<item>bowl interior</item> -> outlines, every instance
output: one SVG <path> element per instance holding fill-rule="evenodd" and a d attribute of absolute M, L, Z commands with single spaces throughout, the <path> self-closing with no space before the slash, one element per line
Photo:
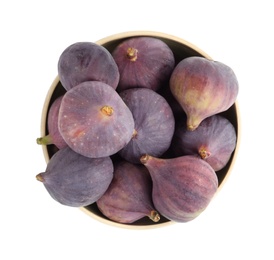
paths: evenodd
<path fill-rule="evenodd" d="M 95 42 L 103 46 L 111 52 L 118 44 L 127 38 L 139 36 L 150 36 L 158 38 L 165 42 L 170 47 L 174 54 L 176 62 L 176 64 L 183 59 L 187 57 L 196 56 L 204 57 L 210 59 L 211 59 L 207 54 L 192 44 L 182 39 L 175 37 L 174 36 L 156 32 L 144 31 L 139 31 L 135 32 L 129 32 L 113 35 Z M 113 225 L 130 228 L 139 228 L 158 227 L 173 223 L 162 216 L 160 221 L 156 223 L 147 218 L 144 218 L 132 224 L 120 224 L 108 219 L 100 212 L 95 203 L 80 209 L 100 221 Z M 235 160 L 239 142 L 239 114 L 237 102 L 226 111 L 222 113 L 226 118 L 228 118 L 235 128 L 237 135 L 237 143 L 236 148 L 231 157 L 227 165 L 221 170 L 217 172 L 219 184 L 218 191 L 220 190 L 228 176 Z M 57 75 L 51 86 L 46 97 L 42 113 L 41 132 L 41 136 L 48 134 L 47 123 L 47 117 L 49 108 L 54 100 L 65 93 L 65 90 L 59 80 Z M 46 163 L 58 149 L 53 145 L 49 145 L 47 146 L 43 146 L 43 151 Z"/>

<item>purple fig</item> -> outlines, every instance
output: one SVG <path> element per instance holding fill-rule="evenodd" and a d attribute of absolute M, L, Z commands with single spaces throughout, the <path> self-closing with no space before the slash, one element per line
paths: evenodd
<path fill-rule="evenodd" d="M 142 87 L 149 88 L 156 91 L 169 80 L 170 76 L 175 65 L 175 59 L 172 51 L 168 45 L 161 40 L 156 38 L 143 36 L 144 37 L 134 37 L 125 40 L 116 47 L 112 53 L 112 55 L 118 66 L 120 77 L 119 85 L 117 89 L 119 92 L 129 88 Z"/>
<path fill-rule="evenodd" d="M 116 91 L 108 85 L 102 82 L 90 81 L 82 83 L 66 92 L 62 101 L 59 113 L 59 130 L 64 139 L 71 149 L 85 156 L 95 158 L 109 156 L 116 153 L 126 145 L 130 140 L 133 134 L 134 128 L 134 120 L 131 112 Z"/>
<path fill-rule="evenodd" d="M 175 98 L 172 93 L 169 86 L 165 86 L 167 87 L 160 88 L 162 89 L 156 93 L 158 93 L 162 96 L 163 96 L 170 106 L 173 112 L 174 117 L 175 119 L 175 123 L 177 120 L 181 121 L 183 117 L 187 117 L 185 115 L 185 113 L 182 107 Z"/>
<path fill-rule="evenodd" d="M 132 223 L 144 217 L 149 217 L 152 221 L 157 222 L 160 220 L 160 216 L 154 208 L 152 201 L 151 194 L 152 185 L 150 176 L 146 168 L 142 165 L 135 165 L 125 161 L 120 161 L 114 168 L 114 177 L 109 187 L 102 197 L 96 202 L 99 209 L 105 216 L 114 221 L 121 223 Z"/>
<path fill-rule="evenodd" d="M 148 153 L 154 156 L 158 157 L 168 150 L 170 146 L 174 132 L 175 125 L 175 121 L 172 110 L 166 100 L 160 95 L 151 89 L 143 88 L 134 88 L 125 90 L 119 94 L 132 113 L 135 124 L 135 131 L 133 136 L 127 145 L 119 151 L 120 156 L 133 163 L 140 163 L 140 157 L 144 154 Z"/>
<path fill-rule="evenodd" d="M 236 144 L 236 132 L 234 127 L 229 120 L 224 117 L 220 115 L 214 115 L 207 118 L 202 121 L 195 131 L 188 131 L 185 122 L 184 122 L 176 128 L 173 140 L 173 148 L 175 156 L 190 155 L 199 155 L 203 159 L 209 163 L 215 171 L 221 170 L 228 162 L 235 148 Z"/>
<path fill-rule="evenodd" d="M 63 96 L 60 96 L 52 103 L 49 109 L 47 120 L 48 134 L 45 136 L 36 139 L 37 144 L 42 145 L 47 145 L 54 144 L 59 149 L 61 149 L 67 146 L 67 144 L 64 140 L 60 133 L 58 126 L 58 121 L 59 111 L 61 103 Z"/>
<path fill-rule="evenodd" d="M 120 77 L 117 65 L 109 51 L 105 48 L 95 43 L 89 42 L 77 42 L 67 47 L 62 53 L 59 58 L 58 65 L 58 73 L 60 81 L 65 89 L 68 90 L 77 85 L 83 82 L 88 81 L 100 81 L 105 83 L 116 89 L 119 81 L 119 77 Z"/>
<path fill-rule="evenodd" d="M 196 218 L 201 212 L 205 210 L 216 192 L 218 187 L 218 181 L 217 176 L 214 170 L 206 161 L 194 156 L 183 156 L 171 159 L 162 159 L 153 157 L 149 155 L 145 155 L 141 157 L 141 161 L 149 171 L 153 182 L 152 195 L 152 200 L 157 211 L 166 218 L 178 222 L 187 222 Z"/>
<path fill-rule="evenodd" d="M 187 116 L 187 126 L 189 130 L 195 130 L 201 122 L 204 119 L 215 114 L 225 111 L 233 105 L 236 99 L 238 92 L 238 82 L 236 76 L 231 68 L 220 62 L 215 61 L 200 57 L 189 57 L 182 60 L 174 69 L 170 79 L 170 87 L 173 94 L 184 110 Z"/>
<path fill-rule="evenodd" d="M 37 180 L 41 181 L 53 199 L 64 205 L 75 207 L 79 207 L 86 206 L 95 202 L 104 194 L 112 180 L 113 176 L 113 164 L 110 157 L 100 158 L 89 158 L 76 153 L 68 147 L 67 147 L 60 150 L 53 155 L 49 161 L 45 172 L 41 173 L 36 176 Z"/>

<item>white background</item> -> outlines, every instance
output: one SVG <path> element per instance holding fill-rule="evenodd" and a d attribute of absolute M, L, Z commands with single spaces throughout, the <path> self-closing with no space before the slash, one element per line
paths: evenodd
<path fill-rule="evenodd" d="M 151 0 L 125 1 L 68 1 L 14 1 L 0 2 L 0 83 L 1 87 L 0 114 L 1 159 L 0 182 L 0 259 L 92 259 L 100 257 L 100 259 L 228 259 L 274 259 L 273 245 L 274 239 L 273 144 L 273 98 L 274 52 L 273 27 L 274 21 L 272 1 L 261 0 L 199 1 L 155 1 Z M 77 209 L 63 206 L 51 199 L 41 183 L 37 182 L 34 175 L 45 170 L 46 165 L 41 148 L 35 141 L 40 134 L 41 113 L 45 97 L 50 85 L 57 74 L 57 61 L 64 48 L 77 41 L 95 41 L 110 35 L 131 30 L 146 30 L 159 31 L 180 37 L 194 44 L 214 58 L 232 67 L 238 78 L 240 85 L 238 100 L 241 113 L 241 125 L 242 129 L 241 144 L 237 160 L 232 172 L 225 185 L 203 214 L 193 221 L 185 224 L 175 224 L 164 228 L 148 230 L 128 230 L 110 226 L 97 221 Z"/>

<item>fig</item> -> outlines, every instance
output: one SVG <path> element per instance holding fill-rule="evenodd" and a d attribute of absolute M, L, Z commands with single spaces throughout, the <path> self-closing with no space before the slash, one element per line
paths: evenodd
<path fill-rule="evenodd" d="M 162 96 L 163 96 L 170 106 L 173 112 L 174 117 L 175 119 L 175 123 L 177 123 L 177 121 L 181 121 L 183 117 L 187 117 L 185 115 L 185 113 L 182 107 L 174 97 L 171 91 L 169 86 L 167 84 L 167 86 L 160 89 L 161 90 L 156 93 L 158 93 Z"/>
<path fill-rule="evenodd" d="M 37 180 L 41 181 L 52 198 L 64 205 L 74 207 L 80 207 L 89 205 L 95 202 L 102 196 L 109 186 L 113 178 L 113 170 L 114 170 L 112 161 L 110 157 L 98 158 L 89 158 L 81 155 L 75 152 L 68 147 L 66 147 L 56 152 L 51 158 L 48 163 L 45 171 L 36 175 Z"/>
<path fill-rule="evenodd" d="M 176 156 L 189 155 L 197 155 L 209 163 L 214 170 L 218 171 L 225 167 L 229 160 L 236 146 L 236 132 L 234 127 L 230 121 L 224 117 L 220 115 L 213 115 L 203 120 L 200 124 L 195 131 L 188 131 L 184 120 L 176 129 L 173 139 L 173 143 L 172 147 Z"/>
<path fill-rule="evenodd" d="M 216 192 L 218 187 L 218 181 L 216 173 L 210 165 L 205 161 L 197 157 L 190 155 L 183 156 L 170 159 L 166 159 L 156 158 L 149 155 L 143 155 L 140 160 L 149 171 L 153 182 L 152 189 L 152 198 L 154 206 L 159 213 L 170 220 L 178 222 L 187 222 L 192 220 L 199 216 L 206 208 Z"/>
<path fill-rule="evenodd" d="M 172 110 L 166 100 L 160 95 L 151 89 L 143 88 L 130 88 L 119 93 L 121 97 L 132 113 L 135 125 L 134 134 L 128 144 L 119 151 L 120 156 L 130 162 L 135 163 L 140 163 L 140 157 L 144 154 L 148 153 L 154 156 L 158 157 L 168 150 L 170 146 L 174 132 L 175 125 L 175 121 Z"/>
<path fill-rule="evenodd" d="M 215 114 L 225 111 L 231 107 L 234 103 L 238 94 L 238 82 L 235 74 L 229 66 L 220 62 L 211 60 L 201 57 L 194 57 L 189 57 L 182 60 L 177 64 L 172 73 L 170 80 L 170 85 L 171 91 L 184 110 L 187 116 L 187 126 L 189 130 L 195 130 L 201 122 L 204 119 Z"/>
<path fill-rule="evenodd" d="M 130 140 L 133 134 L 134 128 L 134 120 L 131 112 L 116 91 L 110 86 L 102 82 L 96 81 L 86 81 L 72 88 L 64 94 L 59 113 L 59 131 L 70 148 L 82 155 L 93 158 L 104 157 L 114 154 L 124 147 Z"/>
<path fill-rule="evenodd" d="M 61 54 L 58 61 L 58 73 L 61 83 L 66 90 L 68 90 L 77 85 L 83 82 L 88 81 L 100 81 L 105 83 L 116 89 L 119 81 L 119 77 L 120 77 L 118 68 L 111 54 L 107 49 L 102 46 L 95 43 L 89 42 L 76 42 L 65 49 Z"/>
<path fill-rule="evenodd" d="M 144 217 L 149 217 L 152 221 L 157 222 L 160 220 L 160 216 L 153 206 L 151 194 L 152 184 L 150 175 L 146 168 L 142 165 L 136 165 L 123 160 L 114 165 L 114 174 L 113 179 L 107 190 L 100 199 L 96 202 L 99 209 L 105 216 L 114 221 L 121 223 L 132 223 Z"/>
<path fill-rule="evenodd" d="M 120 80 L 117 89 L 118 92 L 129 88 L 142 87 L 149 88 L 155 91 L 159 90 L 161 86 L 168 82 L 175 65 L 175 60 L 173 52 L 165 42 L 157 38 L 145 36 L 141 36 L 139 37 L 133 37 L 125 40 L 115 47 L 116 48 L 112 51 L 112 55 L 118 67 L 120 75 Z"/>
<path fill-rule="evenodd" d="M 58 126 L 58 121 L 59 111 L 63 95 L 54 100 L 49 109 L 47 120 L 48 134 L 45 136 L 36 139 L 37 144 L 42 145 L 48 145 L 53 144 L 59 149 L 61 149 L 67 146 L 67 144 L 60 133 Z"/>

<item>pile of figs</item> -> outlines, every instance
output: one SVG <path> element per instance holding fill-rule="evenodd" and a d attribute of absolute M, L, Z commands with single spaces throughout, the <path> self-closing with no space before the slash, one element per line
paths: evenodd
<path fill-rule="evenodd" d="M 36 175 L 37 180 L 43 183 L 50 196 L 63 205 L 75 207 L 95 207 L 102 216 L 108 220 L 123 224 L 136 223 L 145 218 L 153 224 L 167 221 L 186 222 L 193 220 L 205 210 L 218 189 L 221 179 L 219 174 L 227 165 L 231 159 L 237 143 L 237 130 L 225 113 L 235 103 L 238 92 L 238 82 L 233 70 L 225 64 L 198 55 L 194 55 L 178 59 L 169 45 L 162 39 L 150 36 L 137 36 L 123 39 L 111 50 L 93 42 L 77 42 L 67 47 L 61 54 L 57 63 L 60 93 L 49 105 L 47 116 L 47 134 L 37 139 L 37 143 L 51 148 L 52 152 L 45 171 Z"/>

